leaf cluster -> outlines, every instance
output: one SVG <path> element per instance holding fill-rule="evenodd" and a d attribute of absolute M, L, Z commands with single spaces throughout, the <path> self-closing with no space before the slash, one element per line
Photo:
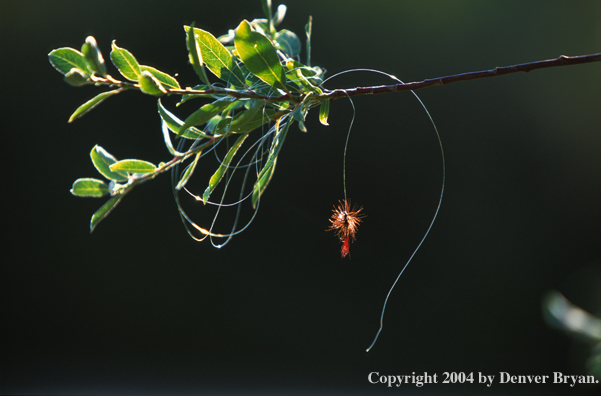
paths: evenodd
<path fill-rule="evenodd" d="M 229 139 L 234 141 L 210 179 L 201 199 L 205 204 L 231 166 L 232 162 L 252 131 L 259 129 L 269 131 L 270 145 L 256 172 L 251 198 L 255 208 L 273 176 L 279 155 L 291 125 L 296 122 L 301 131 L 306 131 L 304 120 L 310 108 L 321 104 L 319 119 L 326 126 L 330 102 L 323 94 L 321 85 L 325 69 L 310 65 L 311 18 L 305 29 L 306 39 L 306 63 L 300 63 L 302 43 L 296 34 L 286 29 L 277 30 L 286 13 L 286 7 L 281 5 L 272 13 L 271 0 L 262 0 L 266 18 L 251 21 L 243 20 L 238 27 L 219 37 L 192 25 L 184 27 L 188 59 L 199 80 L 196 86 L 183 88 L 176 78 L 151 66 L 142 65 L 130 51 L 120 47 L 113 41 L 110 54 L 110 61 L 122 76 L 122 80 L 113 77 L 109 74 L 102 54 L 94 38 L 88 36 L 80 51 L 73 48 L 59 48 L 48 53 L 50 62 L 68 84 L 76 87 L 91 84 L 108 88 L 77 108 L 70 118 L 71 122 L 85 115 L 107 99 L 127 90 L 135 90 L 157 97 L 157 107 L 166 147 L 172 156 L 171 160 L 156 165 L 146 160 L 136 159 L 118 160 L 97 144 L 90 153 L 93 165 L 105 179 L 83 178 L 74 181 L 71 193 L 79 197 L 111 197 L 91 218 L 91 232 L 134 187 L 168 170 L 186 163 L 186 169 L 173 181 L 176 192 L 183 189 L 192 176 L 203 153 L 210 151 L 220 142 Z M 184 119 L 178 118 L 162 104 L 160 97 L 180 95 L 179 104 L 200 98 L 202 103 Z M 179 141 L 177 150 L 173 143 L 173 137 Z"/>

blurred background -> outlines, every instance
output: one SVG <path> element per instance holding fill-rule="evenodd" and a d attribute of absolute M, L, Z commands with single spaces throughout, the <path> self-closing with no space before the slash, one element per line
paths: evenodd
<path fill-rule="evenodd" d="M 544 70 L 427 89 L 419 92 L 438 126 L 445 149 L 447 178 L 444 201 L 434 228 L 390 297 L 381 338 L 370 353 L 365 352 L 377 332 L 382 305 L 388 289 L 422 237 L 435 211 L 441 184 L 440 149 L 427 116 L 409 92 L 354 99 L 356 114 L 347 153 L 347 190 L 352 201 L 362 205 L 367 216 L 351 249 L 351 260 L 340 260 L 340 242 L 326 229 L 333 204 L 343 198 L 342 165 L 344 144 L 353 112 L 348 100 L 332 102 L 328 128 L 319 124 L 316 110 L 307 119 L 308 134 L 292 128 L 254 223 L 222 250 L 189 239 L 178 216 L 168 175 L 135 189 L 91 235 L 88 220 L 104 200 L 74 198 L 68 191 L 78 177 L 98 177 L 88 154 L 97 143 L 119 158 L 143 158 L 157 163 L 168 160 L 154 98 L 129 92 L 111 99 L 73 124 L 66 123 L 72 111 L 101 90 L 95 87 L 71 88 L 48 62 L 47 53 L 62 46 L 79 48 L 88 35 L 94 35 L 108 62 L 111 41 L 116 39 L 143 63 L 178 76 L 181 85 L 194 86 L 198 80 L 188 64 L 183 25 L 192 23 L 219 36 L 243 20 L 262 17 L 261 1 L 138 1 L 1 1 L 0 13 L 3 88 L 1 126 L 4 140 L 4 225 L 1 319 L 0 394 L 376 394 L 390 389 L 368 383 L 369 372 L 392 375 L 453 372 L 524 375 L 585 374 L 591 346 L 546 325 L 541 311 L 544 294 L 556 289 L 573 303 L 596 315 L 601 314 L 601 65 L 597 63 Z M 601 52 L 601 3 L 597 1 L 508 1 L 288 0 L 288 13 L 281 27 L 302 34 L 309 15 L 313 16 L 313 64 L 327 68 L 329 75 L 352 68 L 374 68 L 411 81 L 557 57 Z M 403 385 L 404 393 L 597 394 L 600 385 L 503 385 L 496 382 L 489 388 L 477 384 Z M 353 73 L 328 81 L 328 89 L 389 83 L 377 74 Z M 199 204 L 187 210 L 203 222 L 203 206 Z M 202 192 L 207 180 L 193 179 L 190 185 Z"/>

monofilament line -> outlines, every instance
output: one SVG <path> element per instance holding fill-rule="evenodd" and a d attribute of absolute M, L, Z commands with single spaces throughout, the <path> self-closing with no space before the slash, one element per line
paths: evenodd
<path fill-rule="evenodd" d="M 380 320 L 380 326 L 372 343 L 365 351 L 368 352 L 373 348 L 383 328 L 383 320 L 387 303 L 392 292 L 402 275 L 415 255 L 422 245 L 429 233 L 438 215 L 442 202 L 444 192 L 446 173 L 446 169 L 444 152 L 440 134 L 432 117 L 425 105 L 419 97 L 414 91 L 410 91 L 418 101 L 426 113 L 433 127 L 439 144 L 441 156 L 442 168 L 442 180 L 440 194 L 436 209 L 432 219 L 424 235 L 415 249 L 401 270 L 391 287 L 385 299 L 382 310 Z M 327 79 L 324 82 L 336 76 L 350 72 L 362 71 L 379 73 L 388 77 L 402 84 L 404 84 L 401 80 L 392 75 L 381 71 L 370 69 L 353 69 L 347 71 L 341 72 Z M 347 135 L 347 141 L 345 146 L 343 172 L 345 198 L 346 200 L 346 185 L 345 172 L 346 150 L 351 129 Z M 349 98 L 354 109 L 354 105 L 349 95 Z M 353 121 L 354 119 L 354 112 L 353 113 Z"/>
<path fill-rule="evenodd" d="M 438 215 L 442 202 L 444 192 L 446 172 L 445 160 L 443 147 L 440 135 L 435 123 L 431 115 L 422 101 L 414 91 L 411 92 L 419 102 L 430 120 L 434 129 L 440 147 L 442 166 L 442 182 L 439 200 L 433 217 L 423 237 L 400 272 L 389 291 L 384 302 L 380 319 L 380 326 L 376 335 L 371 345 L 366 350 L 367 353 L 372 349 L 376 342 L 383 327 L 383 320 L 386 307 L 389 298 L 395 286 L 405 270 L 408 266 L 428 235 Z M 390 76 L 401 83 L 404 83 L 394 76 Z"/>
<path fill-rule="evenodd" d="M 349 96 L 349 100 L 353 109 L 353 113 L 347 134 L 344 148 L 343 161 L 343 180 L 344 198 L 344 202 L 348 202 L 347 196 L 346 177 L 346 163 L 348 143 L 355 118 L 356 110 L 352 99 Z"/>

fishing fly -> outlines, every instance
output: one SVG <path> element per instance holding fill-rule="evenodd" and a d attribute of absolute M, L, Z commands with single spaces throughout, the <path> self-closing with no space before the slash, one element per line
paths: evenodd
<path fill-rule="evenodd" d="M 334 208 L 333 213 L 330 219 L 330 225 L 328 229 L 336 232 L 342 243 L 341 252 L 342 259 L 348 255 L 350 258 L 350 240 L 355 240 L 355 236 L 359 225 L 365 215 L 361 213 L 362 207 L 355 206 L 351 207 L 351 202 L 345 199 L 344 201 L 340 201 L 338 206 Z"/>

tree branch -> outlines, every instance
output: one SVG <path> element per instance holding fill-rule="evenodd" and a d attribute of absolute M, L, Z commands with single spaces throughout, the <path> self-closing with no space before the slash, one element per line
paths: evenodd
<path fill-rule="evenodd" d="M 371 95 L 411 90 L 417 90 L 435 86 L 448 84 L 461 81 L 468 81 L 478 79 L 498 76 L 520 72 L 529 72 L 533 70 L 545 68 L 571 65 L 595 62 L 601 62 L 601 53 L 569 57 L 563 55 L 558 58 L 502 67 L 496 67 L 490 70 L 473 72 L 428 79 L 418 82 L 403 83 L 394 85 L 389 85 L 366 87 L 361 87 L 350 89 L 338 89 L 330 91 L 324 95 L 327 99 L 333 100 L 345 97 L 373 94 Z"/>

